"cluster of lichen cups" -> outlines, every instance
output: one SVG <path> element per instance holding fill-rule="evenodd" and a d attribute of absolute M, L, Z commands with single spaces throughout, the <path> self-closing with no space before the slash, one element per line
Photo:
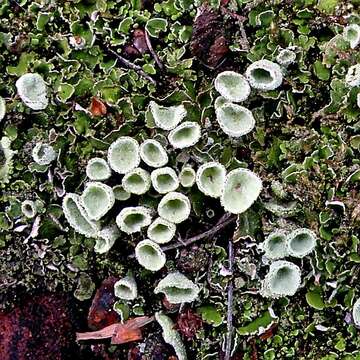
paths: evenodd
<path fill-rule="evenodd" d="M 261 181 L 254 173 L 247 169 L 240 168 L 227 172 L 224 166 L 216 161 L 204 163 L 196 170 L 186 164 L 179 173 L 168 165 L 168 152 L 158 140 L 148 139 L 139 144 L 133 137 L 122 136 L 111 144 L 107 153 L 107 159 L 93 158 L 87 163 L 86 174 L 90 181 L 86 183 L 83 193 L 79 195 L 70 192 L 64 197 L 63 206 L 64 213 L 70 225 L 81 234 L 98 239 L 94 250 L 101 253 L 108 251 L 120 235 L 120 231 L 129 234 L 140 232 L 147 226 L 147 238 L 136 244 L 135 253 L 138 262 L 145 268 L 152 271 L 161 270 L 167 258 L 159 245 L 170 241 L 175 237 L 176 225 L 184 221 L 190 216 L 191 204 L 187 196 L 178 189 L 191 187 L 196 183 L 199 190 L 209 197 L 218 198 L 226 211 L 236 214 L 246 211 L 258 197 L 262 187 Z M 195 145 L 201 138 L 201 126 L 195 122 L 181 121 L 188 115 L 183 105 L 165 107 L 151 101 L 149 107 L 155 125 L 163 131 L 168 131 L 168 143 L 174 149 L 184 149 Z M 124 207 L 117 216 L 114 223 L 101 228 L 100 221 L 114 205 L 116 200 L 128 200 L 131 195 L 142 195 L 148 192 L 151 187 L 159 194 L 163 195 L 156 210 L 141 206 Z M 113 172 L 122 175 L 121 184 L 111 187 L 103 182 L 110 178 Z M 233 120 L 242 115 L 236 114 L 231 116 Z M 145 168 L 140 166 L 143 161 Z M 223 109 L 222 105 L 217 109 Z"/>
<path fill-rule="evenodd" d="M 196 169 L 186 164 L 179 173 L 168 165 L 170 151 L 166 150 L 166 145 L 154 139 L 148 139 L 139 144 L 133 137 L 121 136 L 109 146 L 106 159 L 95 157 L 88 162 L 86 170 L 88 180 L 81 195 L 68 192 L 63 199 L 64 214 L 70 225 L 79 233 L 96 239 L 95 252 L 102 253 L 109 251 L 122 232 L 128 234 L 138 233 L 147 227 L 147 236 L 135 246 L 135 256 L 140 265 L 151 271 L 157 271 L 165 266 L 166 256 L 160 245 L 170 242 L 175 236 L 177 225 L 189 218 L 191 211 L 190 199 L 180 190 L 195 186 L 208 197 L 219 198 L 225 211 L 236 214 L 246 211 L 258 197 L 262 188 L 262 182 L 251 170 L 240 168 L 227 172 L 224 166 L 216 161 L 206 162 Z M 276 57 L 279 64 L 266 60 L 256 61 L 247 68 L 244 75 L 231 71 L 221 72 L 215 80 L 215 88 L 220 94 L 214 105 L 218 124 L 224 133 L 233 138 L 238 138 L 249 133 L 255 127 L 255 120 L 250 110 L 238 104 L 248 99 L 252 88 L 261 91 L 272 91 L 282 84 L 284 68 L 295 60 L 296 55 L 291 49 L 285 49 Z M 294 295 L 301 283 L 301 272 L 298 266 L 286 260 L 278 260 L 290 256 L 301 258 L 312 252 L 316 244 L 316 235 L 307 229 L 296 229 L 289 234 L 279 231 L 269 234 L 263 245 L 266 257 L 273 261 L 262 283 L 261 292 L 263 296 L 275 298 Z M 176 150 L 194 146 L 201 138 L 202 129 L 198 123 L 184 120 L 187 114 L 184 105 L 164 107 L 151 100 L 149 108 L 156 127 L 167 132 L 168 145 Z M 192 302 L 197 298 L 200 288 L 180 272 L 171 272 L 157 284 L 154 293 L 163 293 L 170 303 Z M 18 92 L 25 104 L 35 110 L 47 107 L 46 86 L 37 74 L 27 74 L 17 81 Z M 145 194 L 152 188 L 162 196 L 156 210 L 143 206 L 123 207 L 113 222 L 104 225 L 100 222 L 117 201 L 129 200 L 131 196 Z M 115 294 L 120 300 L 131 301 L 138 296 L 137 284 L 133 275 L 129 274 L 118 281 L 114 287 Z M 172 330 L 172 321 L 165 315 L 157 312 L 157 319 L 180 358 L 187 358 L 178 332 Z M 33 151 L 33 159 L 40 165 L 49 164 L 57 155 L 49 145 L 38 144 Z M 358 69 L 356 65 L 349 69 L 346 79 L 349 86 L 358 86 Z M 122 176 L 121 184 L 110 186 L 105 183 L 114 172 Z M 34 216 L 33 204 L 27 203 L 22 206 L 28 217 Z M 26 90 L 36 85 L 39 89 L 36 96 L 29 95 Z"/>
<path fill-rule="evenodd" d="M 245 107 L 237 104 L 248 99 L 251 93 L 251 88 L 261 91 L 269 91 L 274 90 L 280 86 L 283 79 L 282 67 L 276 63 L 264 59 L 252 63 L 246 70 L 244 75 L 238 73 L 233 71 L 225 71 L 219 74 L 215 80 L 215 88 L 221 95 L 216 100 L 214 105 L 216 110 L 216 115 L 220 128 L 228 135 L 232 137 L 240 137 L 250 132 L 255 127 L 255 120 L 251 111 Z M 296 56 L 292 50 L 286 50 L 289 54 Z M 294 60 L 291 56 L 289 63 Z"/>
<path fill-rule="evenodd" d="M 184 166 L 179 173 L 168 165 L 170 150 L 166 150 L 165 145 L 154 139 L 148 139 L 139 144 L 133 137 L 121 136 L 109 146 L 106 159 L 94 158 L 87 163 L 86 174 L 89 179 L 81 195 L 70 193 L 66 194 L 63 201 L 63 211 L 70 225 L 77 231 L 86 236 L 96 238 L 95 252 L 103 253 L 109 250 L 122 232 L 129 234 L 137 233 L 146 228 L 147 237 L 136 244 L 135 256 L 140 265 L 151 271 L 157 271 L 165 266 L 166 256 L 160 245 L 167 243 L 174 238 L 177 224 L 181 223 L 189 217 L 191 212 L 191 202 L 181 190 L 197 185 L 198 189 L 207 196 L 219 199 L 225 211 L 236 214 L 246 211 L 258 197 L 262 188 L 262 182 L 251 170 L 240 168 L 227 172 L 225 167 L 216 160 L 202 164 L 196 169 L 188 165 Z M 251 91 L 251 87 L 263 91 L 274 89 L 282 83 L 282 74 L 280 66 L 267 60 L 261 60 L 249 66 L 245 77 L 234 72 L 223 72 L 215 79 L 215 87 L 221 96 L 215 101 L 216 119 L 221 129 L 230 137 L 237 138 L 249 133 L 255 127 L 255 120 L 250 110 L 235 103 L 246 100 Z M 164 107 L 151 100 L 149 109 L 156 127 L 167 132 L 168 145 L 174 149 L 184 149 L 195 145 L 200 140 L 202 129 L 198 123 L 184 120 L 187 114 L 184 105 Z M 154 291 L 156 293 L 162 292 L 171 303 L 192 302 L 197 296 L 200 288 L 180 273 L 172 272 L 160 281 Z M 122 207 L 114 222 L 102 227 L 100 221 L 114 205 L 116 201 L 128 200 L 132 195 L 141 195 L 147 193 L 151 187 L 162 196 L 156 210 L 141 206 Z M 115 293 L 120 299 L 129 300 L 136 298 L 137 288 L 135 280 L 131 274 L 118 281 L 115 287 Z M 121 184 L 111 187 L 105 183 L 111 176 L 113 172 L 122 175 Z"/>
<path fill-rule="evenodd" d="M 302 258 L 310 254 L 314 249 L 316 245 L 316 235 L 311 230 L 304 228 L 300 228 L 292 231 L 288 234 L 281 230 L 270 233 L 265 240 L 261 247 L 264 251 L 267 258 L 275 261 L 270 264 L 269 270 L 262 282 L 261 290 L 261 294 L 266 297 L 276 298 L 286 296 L 293 296 L 299 288 L 301 281 L 301 270 L 297 265 L 291 262 L 283 260 L 278 260 L 289 256 L 297 258 Z"/>

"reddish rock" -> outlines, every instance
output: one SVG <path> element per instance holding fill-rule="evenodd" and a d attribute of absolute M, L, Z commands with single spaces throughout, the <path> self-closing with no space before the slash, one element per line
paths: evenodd
<path fill-rule="evenodd" d="M 89 328 L 95 330 L 99 330 L 105 327 L 120 321 L 120 316 L 113 310 L 113 306 L 117 299 L 115 297 L 113 288 L 115 283 L 118 279 L 114 277 L 109 277 L 103 281 L 100 287 L 97 291 L 91 305 L 88 316 L 88 324 Z"/>
<path fill-rule="evenodd" d="M 51 294 L 47 295 L 37 296 L 27 300 L 20 306 L 7 313 L 0 313 L 0 360 L 61 360 L 71 352 L 70 348 L 74 343 L 74 335 L 66 300 L 63 296 L 56 294 Z"/>

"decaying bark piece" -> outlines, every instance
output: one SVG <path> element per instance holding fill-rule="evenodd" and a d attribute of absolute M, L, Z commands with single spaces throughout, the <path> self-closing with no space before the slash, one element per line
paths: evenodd
<path fill-rule="evenodd" d="M 229 41 L 226 35 L 226 25 L 223 16 L 208 6 L 204 5 L 199 9 L 199 13 L 195 19 L 193 26 L 193 30 L 191 42 L 191 51 L 193 55 L 199 59 L 202 63 L 211 68 L 215 68 L 222 60 L 229 50 L 228 45 Z"/>

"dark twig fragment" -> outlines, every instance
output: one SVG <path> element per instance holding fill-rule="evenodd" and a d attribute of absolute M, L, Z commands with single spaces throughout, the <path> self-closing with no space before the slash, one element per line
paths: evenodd
<path fill-rule="evenodd" d="M 225 346 L 225 355 L 224 360 L 230 360 L 231 358 L 233 330 L 233 281 L 231 278 L 229 281 L 227 295 L 227 332 Z M 228 269 L 232 274 L 233 270 L 234 257 L 233 244 L 232 239 L 230 239 L 228 243 L 228 251 L 229 267 Z"/>
<path fill-rule="evenodd" d="M 149 51 L 154 59 L 156 63 L 160 69 L 161 70 L 165 69 L 164 68 L 164 66 L 161 61 L 157 54 L 153 48 L 151 42 L 148 32 L 145 29 L 145 38 L 147 46 L 149 50 Z"/>
<path fill-rule="evenodd" d="M 126 59 L 113 50 L 108 48 L 105 49 L 112 54 L 118 59 L 120 63 L 126 67 L 134 70 L 141 76 L 148 80 L 155 85 L 156 85 L 156 81 L 150 76 L 144 72 L 142 68 L 138 65 L 137 65 Z"/>
<path fill-rule="evenodd" d="M 17 1 L 15 0 L 11 0 L 11 2 L 12 2 L 20 9 L 25 12 L 26 12 L 25 8 Z"/>
<path fill-rule="evenodd" d="M 162 250 L 165 251 L 171 250 L 182 247 L 185 247 L 193 243 L 202 239 L 211 237 L 215 235 L 215 234 L 232 223 L 236 221 L 236 216 L 234 216 L 230 214 L 225 214 L 220 220 L 217 225 L 216 225 L 212 228 L 198 235 L 192 237 L 185 240 L 182 240 L 176 243 L 162 247 Z M 127 257 L 130 258 L 134 258 L 136 254 L 131 254 Z"/>
<path fill-rule="evenodd" d="M 178 243 L 177 243 L 162 247 L 162 250 L 165 251 L 171 250 L 180 247 L 187 246 L 195 242 L 208 237 L 212 236 L 236 220 L 236 216 L 229 216 L 224 221 L 219 223 L 209 230 Z"/>

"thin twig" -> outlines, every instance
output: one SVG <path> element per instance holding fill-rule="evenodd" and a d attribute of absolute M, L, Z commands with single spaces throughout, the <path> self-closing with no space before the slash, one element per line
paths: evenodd
<path fill-rule="evenodd" d="M 12 2 L 16 4 L 19 8 L 25 12 L 26 12 L 25 8 L 17 1 L 15 0 L 11 0 Z"/>
<path fill-rule="evenodd" d="M 160 69 L 161 70 L 165 69 L 164 68 L 164 66 L 161 61 L 157 54 L 153 48 L 151 42 L 148 32 L 145 29 L 145 40 L 148 48 L 150 52 L 156 63 Z"/>
<path fill-rule="evenodd" d="M 106 50 L 115 56 L 120 62 L 121 63 L 128 68 L 130 68 L 136 71 L 137 73 L 151 82 L 155 85 L 156 85 L 156 82 L 152 77 L 145 73 L 141 67 L 142 66 L 137 65 L 126 59 L 113 50 L 109 48 L 106 47 Z"/>
<path fill-rule="evenodd" d="M 236 221 L 236 216 L 234 216 L 230 214 L 226 214 L 224 215 L 223 215 L 219 222 L 212 228 L 205 232 L 182 241 L 177 243 L 162 247 L 161 249 L 164 251 L 172 250 L 181 247 L 185 247 L 191 244 L 204 238 L 211 237 L 215 235 L 218 232 L 232 223 Z M 131 259 L 135 257 L 135 254 L 131 254 L 127 257 Z"/>
<path fill-rule="evenodd" d="M 233 281 L 231 277 L 228 284 L 227 309 L 227 332 L 225 346 L 225 355 L 224 360 L 230 360 L 231 356 L 232 345 L 233 329 Z M 229 268 L 228 268 L 231 273 L 233 272 L 234 256 L 233 243 L 231 238 L 228 243 L 228 250 Z"/>
<path fill-rule="evenodd" d="M 230 224 L 236 220 L 236 216 L 230 216 L 224 221 L 205 232 L 198 235 L 192 237 L 186 240 L 181 243 L 177 243 L 162 247 L 162 250 L 165 251 L 171 250 L 180 247 L 187 246 L 191 244 L 204 238 L 206 238 L 212 236 Z"/>

